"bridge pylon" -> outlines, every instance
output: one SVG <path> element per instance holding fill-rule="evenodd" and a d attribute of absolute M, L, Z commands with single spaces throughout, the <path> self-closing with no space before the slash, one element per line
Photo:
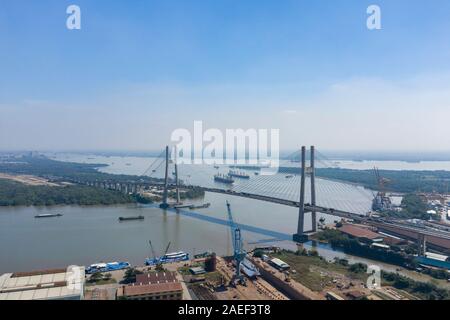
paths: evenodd
<path fill-rule="evenodd" d="M 164 187 L 162 203 L 160 204 L 160 208 L 165 209 L 169 208 L 168 199 L 168 182 L 169 176 L 168 178 L 169 170 L 169 148 L 170 147 L 166 146 L 165 153 L 165 174 Z"/>
<path fill-rule="evenodd" d="M 308 241 L 308 233 L 304 230 L 305 213 L 308 212 L 305 208 L 305 191 L 306 175 L 310 173 L 311 195 L 311 205 L 314 206 L 316 205 L 315 175 L 315 147 L 311 145 L 310 152 L 310 167 L 306 168 L 306 147 L 302 145 L 301 152 L 301 172 L 300 191 L 299 214 L 297 230 L 297 233 L 293 235 L 293 241 L 301 243 Z M 314 209 L 311 213 L 311 220 L 312 228 L 311 232 L 316 232 L 317 229 L 316 213 Z"/>

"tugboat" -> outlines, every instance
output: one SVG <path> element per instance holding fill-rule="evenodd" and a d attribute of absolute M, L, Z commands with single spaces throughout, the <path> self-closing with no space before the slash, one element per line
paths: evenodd
<path fill-rule="evenodd" d="M 217 182 L 228 184 L 233 184 L 235 182 L 233 178 L 229 175 L 220 174 L 216 174 L 214 177 L 214 180 Z"/>
<path fill-rule="evenodd" d="M 250 176 L 244 173 L 230 170 L 228 174 L 230 177 L 234 177 L 244 179 L 250 179 Z"/>

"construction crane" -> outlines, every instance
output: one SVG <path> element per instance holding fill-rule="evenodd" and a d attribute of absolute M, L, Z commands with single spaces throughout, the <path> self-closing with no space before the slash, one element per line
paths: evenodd
<path fill-rule="evenodd" d="M 152 243 L 150 239 L 149 242 L 149 243 L 151 250 L 152 255 L 154 260 L 156 260 L 156 256 Z"/>
<path fill-rule="evenodd" d="M 227 208 L 228 216 L 231 233 L 231 237 L 232 241 L 234 254 L 233 253 L 233 258 L 236 264 L 236 272 L 231 281 L 232 286 L 237 284 L 237 283 L 245 285 L 245 279 L 240 270 L 241 264 L 245 257 L 245 252 L 243 251 L 243 247 L 240 227 L 235 223 L 232 215 L 230 203 L 228 201 L 226 202 Z"/>
<path fill-rule="evenodd" d="M 392 204 L 390 199 L 386 194 L 386 188 L 385 190 L 386 185 L 390 180 L 386 178 L 382 177 L 377 167 L 374 167 L 373 171 L 377 182 L 378 187 L 378 191 L 374 199 L 373 198 L 372 209 L 375 211 L 384 211 L 389 210 L 392 208 Z"/>
<path fill-rule="evenodd" d="M 163 257 L 166 256 L 167 253 L 171 244 L 170 240 L 165 250 Z"/>
<path fill-rule="evenodd" d="M 163 255 L 157 259 L 154 248 L 150 239 L 149 242 L 151 249 L 154 261 L 156 262 L 155 267 L 157 269 L 161 269 L 163 264 L 163 257 L 165 257 L 168 251 L 171 244 L 171 242 L 169 242 L 167 246 Z"/>

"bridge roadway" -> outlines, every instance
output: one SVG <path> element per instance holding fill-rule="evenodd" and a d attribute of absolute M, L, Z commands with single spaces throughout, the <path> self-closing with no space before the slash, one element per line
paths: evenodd
<path fill-rule="evenodd" d="M 317 205 L 313 206 L 309 204 L 305 204 L 305 211 L 314 211 L 343 218 L 362 221 L 368 224 L 379 225 L 377 226 L 384 225 L 394 227 L 401 230 L 413 232 L 427 236 L 431 236 L 440 238 L 450 240 L 450 232 L 448 232 L 432 229 L 425 227 L 421 227 L 392 219 L 380 219 L 362 216 L 362 215 L 341 210 L 319 206 Z M 209 188 L 201 187 L 204 191 L 242 197 L 264 201 L 298 208 L 300 206 L 299 202 L 290 200 L 242 192 L 238 192 L 216 188 Z"/>
<path fill-rule="evenodd" d="M 362 215 L 337 209 L 324 207 L 316 205 L 305 204 L 305 210 L 310 212 L 313 211 L 348 219 L 361 221 L 374 226 L 380 226 L 393 227 L 408 232 L 413 232 L 420 235 L 431 236 L 450 241 L 450 232 L 435 229 L 425 226 L 419 226 L 406 222 L 394 219 L 382 218 L 374 218 L 363 216 Z M 299 208 L 299 202 L 290 200 L 260 195 L 217 188 L 212 188 L 197 186 L 188 186 L 184 185 L 183 188 L 199 188 L 208 192 L 224 194 L 258 200 Z M 164 187 L 163 183 L 140 183 L 139 185 L 147 187 Z M 172 188 L 176 187 L 176 184 L 171 184 L 167 187 Z"/>

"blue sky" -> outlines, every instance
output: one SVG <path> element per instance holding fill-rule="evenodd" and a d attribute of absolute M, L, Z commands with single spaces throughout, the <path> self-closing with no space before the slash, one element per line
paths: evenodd
<path fill-rule="evenodd" d="M 314 143 L 329 149 L 380 149 L 437 150 L 450 148 L 444 142 L 435 140 L 449 132 L 443 119 L 450 119 L 450 103 L 448 91 L 450 84 L 450 1 L 400 0 L 391 1 L 339 0 L 258 0 L 108 1 L 102 0 L 42 1 L 3 0 L 0 5 L 0 149 L 140 149 L 157 148 L 169 139 L 171 130 L 181 127 L 191 128 L 193 120 L 203 120 L 209 127 L 281 128 L 282 148 L 293 148 L 302 143 Z M 366 8 L 371 4 L 380 5 L 382 14 L 382 31 L 369 31 L 366 27 Z M 80 5 L 82 14 L 82 30 L 66 30 L 66 7 L 71 4 Z M 436 128 L 430 132 L 430 120 Z M 388 118 L 378 126 L 375 122 Z"/>

